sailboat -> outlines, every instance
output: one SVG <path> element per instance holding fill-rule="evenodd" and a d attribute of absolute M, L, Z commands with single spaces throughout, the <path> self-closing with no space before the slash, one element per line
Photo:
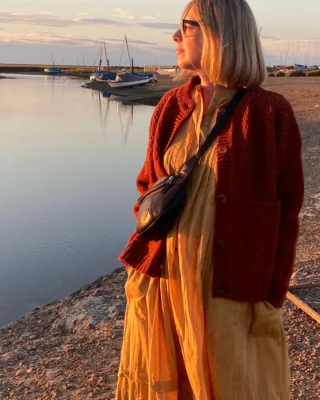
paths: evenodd
<path fill-rule="evenodd" d="M 63 69 L 55 67 L 54 64 L 53 56 L 51 54 L 52 62 L 52 67 L 47 67 L 49 68 L 44 69 L 44 72 L 47 74 L 53 75 L 57 75 L 61 74 L 65 72 Z"/>
<path fill-rule="evenodd" d="M 116 74 L 110 71 L 109 61 L 107 57 L 107 54 L 105 42 L 103 44 L 101 43 L 99 54 L 100 58 L 99 59 L 99 64 L 97 69 L 94 73 L 90 75 L 90 80 L 91 82 L 100 81 L 105 82 L 109 80 L 110 79 L 114 79 L 116 78 Z M 104 52 L 108 70 L 105 73 L 102 69 L 103 50 L 104 48 Z"/>
<path fill-rule="evenodd" d="M 140 77 L 136 75 L 129 73 L 126 71 L 119 71 L 117 74 L 116 78 L 113 80 L 108 80 L 108 84 L 109 84 L 111 88 L 126 88 L 136 86 L 140 86 L 149 83 L 152 78 L 148 77 Z"/>
<path fill-rule="evenodd" d="M 176 67 L 174 68 L 168 68 L 158 69 L 156 72 L 161 75 L 170 76 L 177 74 L 180 70 Z"/>
<path fill-rule="evenodd" d="M 119 64 L 121 64 L 121 60 L 123 51 L 124 44 L 126 44 L 127 52 L 130 64 L 131 64 L 131 73 L 124 69 L 118 71 L 115 79 L 108 80 L 108 84 L 113 88 L 125 88 L 144 85 L 148 83 L 157 81 L 156 74 L 139 74 L 134 72 L 133 60 L 130 56 L 129 48 L 127 39 L 126 34 L 123 45 Z"/>

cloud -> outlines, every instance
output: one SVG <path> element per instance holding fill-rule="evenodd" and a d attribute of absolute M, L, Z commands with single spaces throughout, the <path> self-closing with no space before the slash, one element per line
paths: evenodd
<path fill-rule="evenodd" d="M 272 36 L 262 35 L 261 38 L 264 39 L 275 41 L 278 41 L 283 40 L 277 37 Z"/>
<path fill-rule="evenodd" d="M 262 41 L 265 47 L 266 46 L 275 46 L 272 42 L 276 41 L 277 42 L 276 46 L 280 47 L 280 46 L 285 48 L 286 50 L 289 46 L 289 51 L 292 51 L 292 48 L 301 47 L 308 47 L 310 42 L 310 46 L 312 46 L 312 41 L 309 39 L 293 39 L 279 38 L 271 36 L 261 36 Z"/>
<path fill-rule="evenodd" d="M 265 58 L 272 59 L 279 59 L 279 55 L 271 54 L 265 54 Z"/>
<path fill-rule="evenodd" d="M 53 34 L 49 32 L 30 32 L 21 34 L 15 33 L 6 32 L 5 34 L 1 32 L 0 37 L 0 41 L 4 34 L 6 36 L 3 40 L 19 43 L 28 42 L 56 44 L 66 46 L 75 46 L 88 47 L 93 46 L 96 48 L 100 46 L 102 41 L 107 42 L 107 46 L 113 45 L 116 46 L 120 43 L 123 44 L 123 39 L 113 38 L 90 38 L 78 36 L 64 36 Z M 134 39 L 129 39 L 128 42 L 130 45 L 143 46 L 157 46 L 156 42 L 151 42 L 142 40 Z"/>
<path fill-rule="evenodd" d="M 0 12 L 0 23 L 7 24 L 20 24 L 38 26 L 62 27 L 66 27 L 74 25 L 85 24 L 92 24 L 115 25 L 123 25 L 123 22 L 116 21 L 103 18 L 91 18 L 79 17 L 72 19 L 66 19 L 55 16 L 48 14 L 26 14 L 18 13 Z"/>
<path fill-rule="evenodd" d="M 157 46 L 156 48 L 152 48 L 153 52 L 156 54 L 164 54 L 171 55 L 175 57 L 176 57 L 176 48 L 174 46 L 166 47 Z"/>
<path fill-rule="evenodd" d="M 36 25 L 45 26 L 64 27 L 69 26 L 76 23 L 70 19 L 64 19 L 50 15 L 44 14 L 24 14 L 18 13 L 0 12 L 0 23 L 7 24 L 15 24 Z"/>
<path fill-rule="evenodd" d="M 178 29 L 179 25 L 178 24 L 166 23 L 140 23 L 139 25 L 143 26 L 144 27 L 158 29 Z"/>
<path fill-rule="evenodd" d="M 144 19 L 149 20 L 154 20 L 157 18 L 150 16 L 143 16 L 140 18 Z"/>
<path fill-rule="evenodd" d="M 135 44 L 148 45 L 158 45 L 156 44 L 158 43 L 145 41 L 143 40 L 127 39 L 129 44 L 131 43 Z M 107 38 L 102 39 L 105 41 L 114 42 L 123 42 L 123 39 Z"/>
<path fill-rule="evenodd" d="M 62 45 L 69 46 L 69 45 L 82 46 L 94 46 L 98 47 L 101 43 L 101 40 L 95 39 L 91 39 L 79 37 L 65 36 L 61 36 L 53 34 L 49 32 L 30 32 L 26 33 L 4 32 L 6 33 L 0 32 L 0 41 L 4 35 L 6 36 L 3 38 L 13 44 L 22 43 L 26 43 L 31 42 L 40 44 L 43 43 Z"/>
<path fill-rule="evenodd" d="M 118 8 L 116 9 L 111 11 L 110 14 L 111 15 L 121 18 L 131 20 L 135 19 L 135 17 L 124 11 Z"/>
<path fill-rule="evenodd" d="M 76 18 L 63 18 L 44 12 L 37 14 L 16 13 L 4 12 L 0 12 L 0 24 L 19 24 L 33 26 L 38 26 L 55 27 L 59 28 L 80 25 L 115 25 L 122 26 L 120 25 L 131 26 L 138 25 L 146 28 L 157 29 L 172 29 L 176 30 L 179 26 L 176 24 L 168 23 L 146 22 L 134 24 L 123 21 L 119 21 L 111 19 L 107 19 L 102 17 L 90 17 L 77 14 Z M 115 9 L 115 17 L 132 20 L 136 18 L 119 9 Z M 154 17 L 147 16 L 148 20 L 149 19 Z"/>
<path fill-rule="evenodd" d="M 89 40 L 85 38 L 69 38 L 68 43 L 63 37 L 51 37 L 50 41 L 39 41 L 40 38 L 34 37 L 26 38 L 29 40 L 21 41 L 13 40 L 9 43 L 1 43 L 0 62 L 25 63 L 37 63 L 44 64 L 48 63 L 49 55 L 53 54 L 54 60 L 64 59 L 64 64 L 75 65 L 84 58 L 86 65 L 93 65 L 96 60 L 98 49 L 101 41 L 97 39 Z M 134 60 L 134 65 L 155 64 L 155 56 L 158 64 L 167 65 L 176 64 L 175 50 L 171 48 L 152 46 L 149 47 L 130 44 L 130 55 Z M 111 65 L 118 66 L 121 52 L 121 46 L 117 43 L 107 43 L 108 58 Z M 123 54 L 122 63 L 124 66 L 128 65 L 127 56 Z"/>
<path fill-rule="evenodd" d="M 103 18 L 97 18 L 91 17 L 93 18 L 77 18 L 72 21 L 75 21 L 81 23 L 88 24 L 92 24 L 109 25 L 125 25 L 125 23 L 117 21 L 107 19 Z"/>

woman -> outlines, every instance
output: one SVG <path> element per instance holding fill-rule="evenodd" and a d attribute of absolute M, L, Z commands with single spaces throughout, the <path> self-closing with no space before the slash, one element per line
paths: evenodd
<path fill-rule="evenodd" d="M 119 258 L 127 266 L 128 278 L 126 285 L 127 307 L 116 399 L 210 400 L 284 400 L 289 398 L 289 367 L 287 345 L 282 325 L 281 312 L 294 262 L 295 246 L 298 234 L 298 216 L 303 200 L 303 183 L 300 133 L 290 105 L 282 96 L 260 88 L 266 72 L 255 20 L 246 0 L 193 0 L 186 8 L 182 16 L 180 29 L 172 35 L 177 49 L 178 64 L 183 76 L 194 76 L 188 83 L 167 93 L 157 106 L 152 118 L 146 160 L 136 182 L 141 195 L 160 178 L 175 171 L 197 151 L 236 92 L 243 86 L 247 91 L 213 145 L 193 171 L 188 181 L 186 206 L 165 240 L 149 241 L 135 232 Z M 139 206 L 135 205 L 134 212 L 136 216 Z"/>

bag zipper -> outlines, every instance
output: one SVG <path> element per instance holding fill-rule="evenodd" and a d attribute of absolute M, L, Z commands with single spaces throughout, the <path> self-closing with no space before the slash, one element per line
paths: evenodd
<path fill-rule="evenodd" d="M 168 185 L 171 185 L 172 183 L 179 175 L 172 175 L 164 182 L 162 182 L 157 185 L 153 187 L 144 194 L 138 199 L 138 204 L 142 204 L 140 203 L 148 196 L 154 192 Z M 162 193 L 165 193 L 165 191 L 162 191 Z"/>

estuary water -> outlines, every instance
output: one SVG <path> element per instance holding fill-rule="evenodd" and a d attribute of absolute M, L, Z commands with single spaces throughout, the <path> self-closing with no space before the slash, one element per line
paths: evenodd
<path fill-rule="evenodd" d="M 117 257 L 134 228 L 134 220 L 131 209 L 138 195 L 135 186 L 135 178 L 144 160 L 148 137 L 148 126 L 154 107 L 138 105 L 128 106 L 113 100 L 108 95 L 82 88 L 79 80 L 62 77 L 16 75 L 14 79 L 0 79 L 0 183 L 1 187 L 0 206 L 0 326 L 15 320 L 30 311 L 36 306 L 67 296 L 80 287 L 111 271 L 120 266 Z"/>

